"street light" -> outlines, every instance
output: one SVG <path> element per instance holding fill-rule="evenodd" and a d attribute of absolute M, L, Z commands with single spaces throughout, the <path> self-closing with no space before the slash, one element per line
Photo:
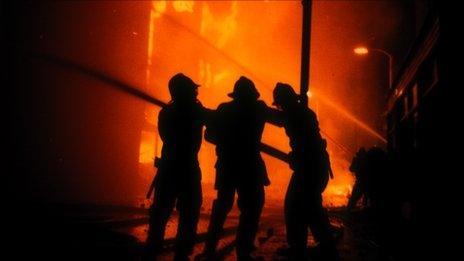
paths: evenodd
<path fill-rule="evenodd" d="M 390 90 L 393 86 L 392 87 L 393 81 L 393 56 L 387 52 L 381 49 L 375 49 L 377 48 L 369 49 L 364 46 L 360 46 L 353 49 L 353 50 L 356 55 L 361 55 L 359 56 L 366 55 L 371 51 L 379 52 L 380 53 L 387 56 L 388 60 L 389 72 L 389 86 Z"/>

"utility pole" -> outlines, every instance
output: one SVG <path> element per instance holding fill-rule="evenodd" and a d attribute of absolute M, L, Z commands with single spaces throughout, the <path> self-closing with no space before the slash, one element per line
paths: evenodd
<path fill-rule="evenodd" d="M 312 0 L 302 0 L 303 15 L 302 34 L 301 64 L 300 79 L 300 95 L 302 103 L 308 106 L 308 98 L 307 93 L 309 89 L 310 63 L 310 52 L 311 30 L 311 22 L 312 4 Z"/>

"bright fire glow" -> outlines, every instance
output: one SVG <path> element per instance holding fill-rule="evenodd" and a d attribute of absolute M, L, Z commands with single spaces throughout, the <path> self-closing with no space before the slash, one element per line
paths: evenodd
<path fill-rule="evenodd" d="M 202 36 L 214 43 L 217 48 L 222 48 L 231 38 L 236 31 L 237 23 L 236 19 L 237 13 L 237 3 L 235 0 L 232 4 L 230 13 L 226 17 L 219 19 L 214 15 L 207 4 L 204 4 L 202 10 L 202 16 L 200 30 Z"/>
<path fill-rule="evenodd" d="M 153 7 L 154 15 L 155 17 L 159 17 L 166 11 L 167 5 L 167 1 L 153 1 Z"/>
<path fill-rule="evenodd" d="M 186 12 L 193 13 L 194 1 L 185 1 L 177 0 L 179 1 L 174 1 L 172 2 L 174 10 L 177 12 Z"/>
<path fill-rule="evenodd" d="M 155 146 L 153 146 L 155 142 L 155 134 L 146 131 L 142 131 L 141 135 L 141 139 L 142 141 L 140 147 L 139 158 L 139 162 L 143 164 L 149 164 L 153 163 L 155 152 Z"/>

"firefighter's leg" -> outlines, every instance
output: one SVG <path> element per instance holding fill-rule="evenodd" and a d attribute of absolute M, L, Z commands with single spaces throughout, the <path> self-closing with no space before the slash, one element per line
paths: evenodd
<path fill-rule="evenodd" d="M 247 184 L 238 187 L 237 191 L 238 193 L 238 206 L 240 210 L 240 214 L 239 225 L 236 238 L 237 246 L 237 257 L 240 259 L 248 257 L 255 247 L 254 244 L 255 238 L 258 230 L 260 217 L 264 203 L 264 189 L 263 185 Z"/>
<path fill-rule="evenodd" d="M 193 184 L 189 184 L 179 191 L 179 195 L 176 208 L 177 208 L 179 214 L 177 231 L 175 252 L 177 260 L 182 260 L 192 254 L 195 243 L 197 228 L 202 200 L 201 181 L 197 180 Z"/>
<path fill-rule="evenodd" d="M 318 195 L 309 196 L 307 200 L 307 207 L 309 210 L 308 221 L 309 227 L 316 241 L 319 242 L 321 252 L 323 260 L 327 260 L 330 261 L 335 260 L 339 260 L 338 253 L 333 235 L 332 235 L 330 223 L 326 210 L 322 207 L 322 197 L 319 193 Z"/>
<path fill-rule="evenodd" d="M 295 259 L 303 259 L 306 254 L 307 242 L 308 231 L 307 224 L 306 220 L 307 210 L 302 203 L 303 197 L 302 199 L 303 194 L 299 190 L 299 185 L 296 180 L 294 174 L 290 181 L 286 194 L 284 206 L 285 218 L 286 230 L 287 242 L 290 248 L 290 254 Z"/>
<path fill-rule="evenodd" d="M 174 207 L 176 197 L 175 193 L 175 189 L 171 188 L 167 183 L 165 187 L 161 183 L 159 187 L 155 190 L 154 199 L 153 203 L 150 209 L 149 226 L 148 231 L 148 235 L 146 243 L 147 247 L 146 246 L 147 253 L 146 251 L 147 259 L 157 255 L 161 251 L 165 233 L 165 229 L 166 225 Z"/>
<path fill-rule="evenodd" d="M 213 203 L 209 225 L 208 229 L 208 233 L 207 240 L 205 246 L 205 252 L 214 253 L 216 250 L 217 245 L 223 231 L 223 226 L 225 222 L 227 215 L 232 208 L 234 201 L 235 191 L 235 187 L 229 186 L 231 187 L 222 187 L 217 190 L 217 197 Z"/>

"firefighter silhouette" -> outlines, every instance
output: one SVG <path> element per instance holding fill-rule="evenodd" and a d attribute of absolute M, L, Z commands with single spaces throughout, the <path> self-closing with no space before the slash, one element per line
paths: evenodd
<path fill-rule="evenodd" d="M 171 97 L 171 102 L 159 112 L 158 125 L 159 133 L 163 143 L 161 159 L 158 163 L 158 171 L 154 181 L 154 197 L 150 212 L 149 226 L 146 251 L 146 258 L 152 260 L 160 253 L 168 220 L 175 206 L 179 214 L 175 248 L 175 260 L 188 260 L 188 257 L 192 252 L 195 241 L 197 225 L 202 202 L 201 179 L 201 173 L 197 156 L 202 140 L 202 129 L 206 120 L 206 110 L 197 99 L 197 85 L 190 78 L 180 73 L 172 77 L 169 82 L 169 90 Z"/>
<path fill-rule="evenodd" d="M 368 175 L 367 170 L 367 157 L 365 148 L 361 147 L 356 154 L 351 163 L 349 170 L 355 174 L 356 179 L 355 183 L 353 187 L 351 196 L 347 205 L 347 210 L 352 210 L 356 205 L 360 198 L 363 197 L 363 206 L 366 207 L 368 203 L 367 182 Z"/>
<path fill-rule="evenodd" d="M 255 249 L 254 242 L 257 232 L 261 213 L 264 203 L 264 187 L 270 183 L 267 174 L 264 162 L 260 154 L 260 142 L 265 122 L 266 104 L 259 99 L 259 94 L 252 81 L 243 76 L 235 83 L 233 92 L 228 95 L 234 100 L 219 105 L 214 116 L 206 130 L 206 139 L 216 144 L 217 161 L 215 166 L 216 170 L 215 188 L 217 192 L 217 197 L 213 203 L 211 218 L 208 229 L 208 237 L 205 247 L 204 255 L 214 255 L 220 237 L 222 233 L 225 220 L 233 205 L 236 192 L 238 196 L 237 202 L 240 213 L 239 223 L 236 238 L 236 250 L 238 260 L 252 260 L 251 252 Z"/>
<path fill-rule="evenodd" d="M 327 166 L 328 161 L 324 159 L 326 157 L 325 142 L 320 135 L 317 119 L 315 113 L 299 101 L 298 96 L 289 84 L 277 83 L 273 92 L 274 103 L 280 111 L 281 123 L 285 130 L 290 142 L 291 151 L 289 155 L 290 165 L 293 172 L 286 194 L 284 206 L 286 229 L 289 254 L 292 260 L 305 260 L 307 246 L 308 226 L 314 237 L 319 243 L 322 260 L 338 260 L 338 255 L 332 234 L 328 217 L 326 212 L 322 205 L 322 193 L 327 183 L 330 164 Z"/>

